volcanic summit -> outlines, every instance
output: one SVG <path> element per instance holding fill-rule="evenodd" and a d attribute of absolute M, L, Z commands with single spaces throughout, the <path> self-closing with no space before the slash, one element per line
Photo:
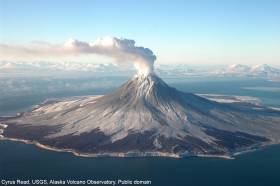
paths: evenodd
<path fill-rule="evenodd" d="M 138 74 L 115 91 L 103 96 L 97 96 L 77 97 L 48 101 L 18 116 L 9 118 L 1 118 L 2 122 L 6 127 L 2 134 L 4 138 L 20 139 L 37 143 L 55 149 L 66 149 L 79 154 L 102 156 L 170 156 L 174 157 L 195 156 L 230 156 L 234 153 L 262 146 L 280 143 L 280 112 L 263 106 L 247 103 L 223 103 L 204 98 L 194 94 L 181 92 L 171 87 L 153 73 L 148 74 Z"/>

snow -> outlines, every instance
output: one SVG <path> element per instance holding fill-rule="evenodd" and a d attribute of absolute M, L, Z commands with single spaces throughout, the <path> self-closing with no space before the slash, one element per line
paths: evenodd
<path fill-rule="evenodd" d="M 280 108 L 278 107 L 269 107 L 274 110 L 280 111 Z"/>
<path fill-rule="evenodd" d="M 7 125 L 0 123 L 0 138 L 3 138 L 3 135 L 2 135 L 4 131 L 5 128 L 7 128 Z"/>
<path fill-rule="evenodd" d="M 244 96 L 225 95 L 215 94 L 197 94 L 200 96 L 207 98 L 207 99 L 222 103 L 239 103 L 243 102 L 248 103 L 259 105 L 261 101 L 257 98 L 256 97 Z"/>
<path fill-rule="evenodd" d="M 5 128 L 3 129 L 7 128 L 7 125 L 0 123 L 0 128 Z"/>
<path fill-rule="evenodd" d="M 207 144 L 215 146 L 217 139 L 205 132 L 209 127 L 215 129 L 233 132 L 241 132 L 254 135 L 263 136 L 275 141 L 280 141 L 280 124 L 279 126 L 280 117 L 272 115 L 268 112 L 262 112 L 247 108 L 242 112 L 225 105 L 237 102 L 248 102 L 257 104 L 258 100 L 250 97 L 238 96 L 212 95 L 214 94 L 202 95 L 204 98 L 191 94 L 180 92 L 170 87 L 153 73 L 147 76 L 138 75 L 115 91 L 103 96 L 95 96 L 81 97 L 44 103 L 30 112 L 25 113 L 21 117 L 8 120 L 7 123 L 15 123 L 18 125 L 41 126 L 47 126 L 52 127 L 61 126 L 61 130 L 55 130 L 45 137 L 52 138 L 61 137 L 69 135 L 79 135 L 95 131 L 99 131 L 110 138 L 111 142 L 123 139 L 133 133 L 138 133 L 153 132 L 156 137 L 152 144 L 156 147 L 160 149 L 162 145 L 158 137 L 162 136 L 168 139 L 172 139 L 183 140 L 187 137 L 192 137 L 200 140 Z"/>

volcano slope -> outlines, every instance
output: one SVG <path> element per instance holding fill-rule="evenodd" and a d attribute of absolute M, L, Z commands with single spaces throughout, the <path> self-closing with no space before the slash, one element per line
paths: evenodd
<path fill-rule="evenodd" d="M 2 139 L 21 139 L 42 144 L 50 148 L 70 150 L 78 154 L 97 156 L 170 156 L 174 157 L 197 156 L 230 156 L 235 153 L 280 142 L 280 112 L 263 106 L 247 103 L 220 103 L 189 93 L 181 92 L 169 86 L 153 73 L 146 76 L 139 75 L 124 84 L 117 90 L 107 95 L 102 96 L 80 97 L 62 100 L 48 101 L 31 110 L 16 117 L 6 118 L 1 119 L 6 128 L 2 130 Z"/>

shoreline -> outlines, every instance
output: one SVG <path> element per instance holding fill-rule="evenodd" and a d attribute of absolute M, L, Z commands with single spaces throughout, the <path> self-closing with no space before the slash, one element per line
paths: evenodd
<path fill-rule="evenodd" d="M 65 152 L 73 154 L 74 156 L 85 157 L 154 157 L 179 158 L 197 157 L 204 158 L 213 158 L 232 159 L 236 156 L 255 151 L 259 150 L 271 145 L 278 144 L 276 143 L 267 143 L 259 144 L 255 146 L 248 147 L 238 149 L 236 152 L 231 152 L 223 155 L 207 154 L 187 154 L 189 153 L 175 154 L 173 153 L 156 151 L 144 152 L 131 151 L 127 152 L 114 152 L 96 153 L 92 153 L 80 152 L 74 149 L 60 148 L 55 147 L 43 144 L 37 141 L 33 140 L 29 140 L 10 137 L 3 136 L 4 130 L 9 126 L 5 124 L 4 125 L 3 121 L 8 118 L 16 118 L 20 116 L 26 112 L 21 112 L 23 113 L 18 113 L 14 116 L 4 116 L 0 117 L 0 132 L 0 140 L 14 141 L 23 143 L 28 144 L 34 145 L 38 148 L 56 152 Z M 53 98 L 47 99 L 43 102 L 39 104 L 34 105 L 28 110 L 30 111 L 35 110 L 41 106 L 44 106 L 49 104 L 55 102 L 74 100 L 78 98 L 97 98 L 104 95 L 89 95 L 87 96 L 76 96 L 68 98 L 69 97 L 61 98 Z M 202 97 L 202 95 L 207 96 L 223 96 L 225 95 L 213 94 L 196 94 Z M 236 96 L 239 97 L 247 97 L 245 96 Z"/>
<path fill-rule="evenodd" d="M 257 151 L 269 146 L 274 145 L 279 144 L 274 142 L 260 144 L 252 147 L 243 148 L 238 151 L 227 154 L 222 155 L 206 154 L 186 154 L 188 153 L 176 154 L 172 153 L 155 151 L 153 152 L 136 152 L 138 151 L 122 152 L 100 153 L 87 153 L 79 152 L 74 149 L 70 149 L 53 147 L 48 145 L 41 144 L 40 142 L 31 140 L 21 139 L 17 138 L 7 137 L 3 135 L 4 131 L 4 129 L 8 127 L 8 125 L 7 125 L 2 122 L 0 122 L 0 141 L 9 141 L 20 142 L 26 144 L 34 145 L 38 148 L 55 152 L 59 152 L 70 153 L 75 156 L 82 157 L 86 157 L 91 158 L 89 157 L 97 158 L 108 157 L 115 158 L 113 157 L 120 158 L 129 157 L 133 158 L 154 157 L 173 158 L 177 159 L 194 157 L 205 158 L 219 158 L 229 160 L 235 159 L 236 156 L 248 153 Z"/>
<path fill-rule="evenodd" d="M 0 135 L 0 141 L 9 141 L 20 142 L 26 144 L 34 145 L 38 148 L 55 152 L 59 152 L 70 153 L 75 156 L 81 157 L 94 158 L 110 157 L 112 158 L 116 157 L 117 158 L 122 158 L 129 157 L 133 158 L 154 157 L 158 157 L 173 158 L 178 159 L 191 157 L 210 158 L 218 158 L 230 160 L 235 158 L 233 156 L 223 155 L 208 155 L 204 154 L 190 155 L 179 155 L 171 153 L 155 152 L 132 152 L 134 151 L 123 153 L 84 153 L 78 152 L 72 149 L 62 149 L 42 144 L 36 141 L 32 141 L 28 140 L 13 138 L 8 138 L 4 136 Z"/>
<path fill-rule="evenodd" d="M 9 126 L 0 122 L 0 141 L 9 141 L 20 142 L 26 144 L 34 145 L 38 148 L 55 152 L 59 152 L 70 153 L 75 156 L 82 157 L 86 157 L 90 158 L 91 157 L 95 158 L 110 157 L 114 158 L 115 157 L 121 158 L 128 157 L 136 157 L 134 158 L 141 157 L 157 157 L 174 158 L 176 159 L 193 157 L 206 158 L 219 158 L 229 160 L 236 159 L 233 157 L 240 155 L 260 150 L 266 147 L 271 145 L 275 145 L 277 143 L 262 144 L 258 146 L 247 148 L 243 148 L 245 149 L 235 152 L 234 152 L 228 155 L 223 155 L 191 154 L 178 154 L 163 152 L 138 152 L 134 151 L 122 153 L 122 152 L 117 153 L 111 152 L 113 153 L 85 153 L 79 152 L 73 149 L 70 149 L 58 148 L 47 145 L 41 144 L 40 142 L 36 141 L 29 140 L 16 138 L 7 137 L 3 136 L 4 129 L 8 127 Z"/>

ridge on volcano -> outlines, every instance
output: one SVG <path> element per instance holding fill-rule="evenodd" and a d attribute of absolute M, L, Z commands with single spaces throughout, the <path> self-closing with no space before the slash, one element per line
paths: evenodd
<path fill-rule="evenodd" d="M 59 149 L 70 149 L 80 154 L 123 156 L 130 155 L 136 156 L 157 155 L 181 157 L 191 155 L 204 155 L 229 156 L 234 153 L 255 147 L 278 143 L 280 139 L 280 112 L 262 106 L 251 104 L 244 104 L 220 103 L 189 93 L 181 92 L 169 86 L 153 73 L 145 74 L 139 74 L 124 84 L 118 89 L 104 96 L 77 97 L 63 100 L 55 100 L 44 103 L 38 107 L 17 117 L 3 118 L 1 122 L 7 126 L 3 131 L 4 138 L 13 138 L 34 141 L 49 147 Z"/>

